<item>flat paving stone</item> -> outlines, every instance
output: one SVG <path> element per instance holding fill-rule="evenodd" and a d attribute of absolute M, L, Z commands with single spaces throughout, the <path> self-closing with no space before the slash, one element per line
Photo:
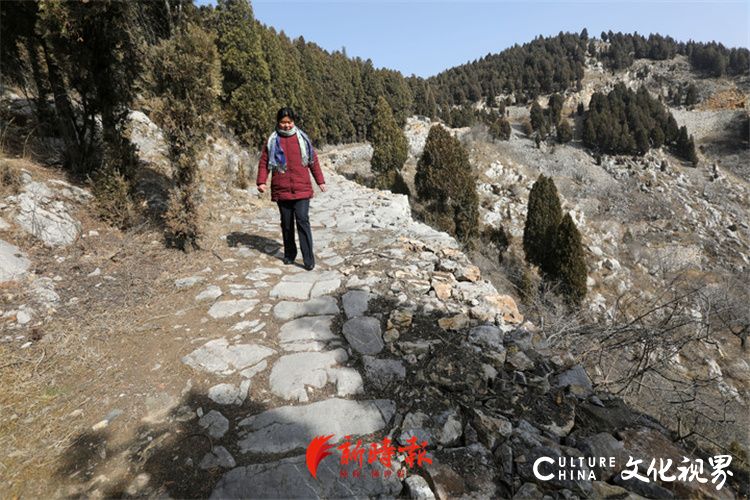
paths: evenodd
<path fill-rule="evenodd" d="M 245 401 L 250 384 L 250 380 L 244 380 L 239 386 L 224 383 L 216 385 L 210 388 L 208 392 L 208 397 L 215 402 L 222 405 L 241 405 Z"/>
<path fill-rule="evenodd" d="M 228 375 L 234 372 L 256 364 L 277 351 L 270 348 L 255 344 L 245 344 L 229 345 L 226 338 L 220 338 L 211 341 L 182 358 L 182 362 L 195 369 L 221 375 Z"/>
<path fill-rule="evenodd" d="M 364 393 L 364 385 L 363 380 L 360 374 L 355 368 L 349 367 L 343 367 L 329 370 L 329 380 L 335 383 L 337 390 L 337 396 L 342 397 L 350 396 Z"/>
<path fill-rule="evenodd" d="M 338 271 L 311 271 L 307 272 L 289 275 L 283 277 L 281 282 L 306 283 L 314 283 L 320 281 L 330 281 L 338 279 L 340 280 L 342 276 Z"/>
<path fill-rule="evenodd" d="M 268 361 L 264 360 L 259 363 L 255 365 L 240 371 L 240 375 L 244 378 L 250 379 L 250 378 L 266 369 Z"/>
<path fill-rule="evenodd" d="M 227 300 L 214 303 L 209 310 L 208 313 L 212 318 L 217 319 L 227 318 L 239 313 L 243 315 L 251 311 L 260 301 L 256 299 L 241 299 L 239 300 Z"/>
<path fill-rule="evenodd" d="M 325 342 L 338 338 L 331 330 L 332 315 L 323 315 L 321 316 L 305 316 L 286 323 L 280 328 L 279 335 L 279 339 L 285 349 L 284 344 L 300 342 L 321 341 Z"/>
<path fill-rule="evenodd" d="M 341 283 L 341 280 L 337 278 L 337 279 L 324 280 L 318 281 L 314 284 L 310 292 L 310 297 L 316 297 L 334 292 L 338 289 Z"/>
<path fill-rule="evenodd" d="M 381 332 L 380 321 L 372 317 L 363 316 L 351 319 L 345 322 L 342 329 L 345 337 L 353 349 L 362 354 L 371 355 L 377 354 L 383 349 L 384 345 Z"/>
<path fill-rule="evenodd" d="M 321 352 L 306 352 L 290 354 L 281 357 L 274 364 L 269 377 L 269 385 L 272 393 L 287 400 L 293 400 L 304 402 L 309 400 L 306 388 L 308 386 L 320 389 L 328 383 L 331 368 L 347 361 L 348 355 L 342 348 L 333 351 Z"/>
<path fill-rule="evenodd" d="M 269 296 L 273 298 L 287 298 L 303 300 L 309 298 L 311 290 L 314 284 L 313 282 L 294 282 L 286 280 L 278 283 L 273 287 L 269 293 Z"/>
<path fill-rule="evenodd" d="M 321 315 L 333 315 L 338 314 L 339 310 L 335 298 L 328 296 L 319 296 L 304 302 L 284 301 L 279 302 L 273 309 L 275 318 L 282 320 L 289 320 L 304 316 Z"/>
<path fill-rule="evenodd" d="M 334 398 L 306 405 L 278 407 L 244 419 L 238 425 L 246 430 L 244 438 L 237 443 L 242 453 L 285 453 L 297 450 L 304 450 L 315 436 L 334 434 L 332 440 L 335 442 L 347 435 L 355 436 L 371 434 L 386 427 L 395 413 L 395 402 L 385 399 L 356 401 L 337 398 Z"/>
<path fill-rule="evenodd" d="M 268 274 L 279 275 L 283 274 L 281 270 L 282 269 L 271 267 L 263 267 L 259 268 L 255 268 L 253 272 L 260 274 Z"/>
<path fill-rule="evenodd" d="M 211 285 L 196 295 L 195 299 L 197 302 L 208 301 L 212 301 L 218 298 L 223 294 L 220 287 L 215 285 Z"/>
<path fill-rule="evenodd" d="M 322 460 L 317 468 L 317 478 L 313 478 L 307 469 L 305 455 L 287 458 L 274 462 L 238 467 L 224 474 L 215 487 L 210 497 L 212 499 L 263 498 L 391 498 L 398 497 L 403 488 L 401 480 L 397 478 L 395 461 L 390 475 L 383 474 L 386 469 L 379 461 L 364 465 L 360 477 L 352 477 L 353 466 L 346 478 L 340 478 L 342 451 L 334 448 L 331 455 Z M 377 471 L 377 477 L 373 477 L 373 471 Z"/>

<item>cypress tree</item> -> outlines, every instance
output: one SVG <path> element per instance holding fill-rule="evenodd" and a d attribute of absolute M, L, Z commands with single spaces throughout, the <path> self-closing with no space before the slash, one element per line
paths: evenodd
<path fill-rule="evenodd" d="M 557 127 L 557 138 L 559 143 L 563 144 L 572 141 L 572 130 L 567 120 L 564 119 L 560 121 Z"/>
<path fill-rule="evenodd" d="M 562 210 L 556 187 L 552 179 L 541 174 L 530 191 L 523 237 L 523 246 L 527 262 L 539 266 L 545 274 L 554 274 L 555 269 L 553 248 L 557 230 L 562 218 Z"/>
<path fill-rule="evenodd" d="M 261 25 L 255 20 L 251 4 L 246 0 L 219 0 L 216 8 L 217 16 L 218 47 L 221 58 L 221 65 L 224 99 L 230 114 L 230 123 L 241 138 L 248 144 L 255 145 L 261 142 L 273 121 L 274 103 L 271 88 L 271 72 L 262 47 L 261 36 Z"/>
<path fill-rule="evenodd" d="M 492 137 L 502 140 L 509 140 L 511 135 L 511 128 L 510 124 L 506 118 L 501 116 L 492 122 L 489 128 L 489 132 Z"/>
<path fill-rule="evenodd" d="M 535 100 L 532 104 L 530 111 L 530 120 L 533 130 L 537 131 L 543 128 L 545 123 L 544 113 L 539 103 Z"/>
<path fill-rule="evenodd" d="M 683 159 L 691 162 L 694 166 L 698 166 L 698 159 L 694 144 L 694 140 L 692 136 L 688 136 L 687 128 L 683 125 L 679 130 L 676 145 L 676 153 Z"/>
<path fill-rule="evenodd" d="M 478 233 L 478 213 L 479 205 L 474 175 L 463 145 L 444 128 L 440 125 L 435 125 L 429 131 L 424 150 L 418 162 L 415 178 L 415 185 L 419 199 L 427 204 L 427 217 L 442 230 L 450 232 L 460 241 L 470 247 Z"/>
<path fill-rule="evenodd" d="M 554 249 L 555 251 L 554 276 L 560 283 L 562 291 L 568 301 L 575 305 L 580 305 L 587 292 L 587 274 L 584 251 L 581 240 L 581 236 L 571 216 L 567 213 L 558 227 L 556 232 Z"/>
<path fill-rule="evenodd" d="M 698 102 L 698 97 L 697 88 L 694 83 L 690 83 L 687 88 L 686 94 L 685 105 L 688 106 L 692 106 Z"/>
<path fill-rule="evenodd" d="M 174 36 L 154 47 L 150 57 L 153 94 L 159 96 L 154 105 L 154 116 L 164 132 L 173 169 L 173 187 L 164 219 L 168 244 L 186 251 L 198 247 L 197 241 L 200 235 L 200 227 L 196 195 L 198 170 L 197 163 L 197 154 L 205 144 L 205 136 L 213 122 L 216 102 L 221 90 L 220 60 L 213 37 L 196 25 L 188 24 Z"/>
<path fill-rule="evenodd" d="M 561 117 L 561 113 L 564 101 L 562 96 L 558 93 L 550 95 L 548 106 L 548 111 L 550 118 L 550 123 L 556 126 L 560 121 Z"/>
<path fill-rule="evenodd" d="M 371 162 L 371 168 L 376 177 L 376 183 L 380 188 L 391 189 L 395 183 L 395 175 L 402 167 L 407 157 L 407 139 L 402 129 L 397 125 L 390 106 L 384 97 L 380 96 L 375 111 L 371 134 L 372 138 L 373 154 Z"/>

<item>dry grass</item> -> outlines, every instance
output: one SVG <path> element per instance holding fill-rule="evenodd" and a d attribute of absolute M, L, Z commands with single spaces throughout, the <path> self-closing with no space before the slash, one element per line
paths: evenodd
<path fill-rule="evenodd" d="M 731 88 L 729 89 L 721 90 L 715 93 L 700 103 L 696 109 L 709 111 L 747 109 L 748 107 L 748 96 L 738 89 L 736 88 Z"/>

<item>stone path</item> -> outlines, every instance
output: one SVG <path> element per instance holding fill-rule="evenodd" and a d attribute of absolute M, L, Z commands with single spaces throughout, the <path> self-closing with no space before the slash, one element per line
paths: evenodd
<path fill-rule="evenodd" d="M 458 251 L 455 239 L 412 220 L 406 197 L 355 187 L 342 176 L 327 174 L 329 191 L 313 198 L 310 209 L 317 268 L 309 272 L 296 265 L 282 265 L 282 248 L 269 244 L 261 248 L 238 245 L 236 258 L 249 266 L 244 276 L 234 268 L 175 279 L 175 287 L 191 290 L 196 304 L 205 310 L 204 322 L 216 322 L 214 330 L 227 332 L 182 355 L 182 361 L 196 371 L 216 379 L 207 396 L 217 405 L 201 416 L 200 423 L 215 440 L 212 449 L 200 462 L 200 468 L 219 467 L 228 470 L 214 489 L 213 498 L 399 495 L 403 484 L 395 476 L 401 464 L 392 464 L 392 476 L 359 480 L 340 477 L 337 459 L 323 460 L 317 481 L 306 470 L 304 452 L 313 437 L 333 435 L 331 442 L 395 430 L 396 403 L 392 400 L 368 396 L 366 386 L 378 387 L 405 379 L 407 367 L 385 347 L 398 338 L 400 328 L 409 327 L 415 307 L 468 313 L 442 301 L 437 295 L 447 298 L 460 279 L 468 282 L 456 296 L 477 306 L 489 290 L 477 281 L 478 273 Z M 281 240 L 276 209 L 270 208 L 258 212 L 252 220 L 234 220 L 242 227 L 230 229 L 271 241 Z M 266 409 L 230 420 L 223 413 L 254 398 L 261 398 Z M 371 302 L 385 295 L 400 307 L 388 316 L 370 311 Z M 422 356 L 425 351 L 405 343 L 415 354 Z M 441 249 L 444 258 L 439 258 L 427 245 Z M 482 340 L 493 341 L 492 335 L 481 333 Z"/>
<path fill-rule="evenodd" d="M 380 318 L 367 315 L 369 301 L 379 295 L 372 288 L 382 281 L 379 276 L 354 273 L 356 265 L 348 265 L 349 257 L 365 255 L 357 264 L 367 266 L 381 259 L 372 253 L 377 246 L 395 244 L 404 233 L 455 248 L 454 240 L 412 220 L 406 198 L 372 191 L 364 198 L 361 191 L 347 189 L 347 180 L 329 173 L 329 191 L 313 198 L 310 209 L 317 266 L 313 272 L 281 264 L 281 249 L 237 247 L 238 258 L 261 261 L 243 276 L 223 275 L 213 279 L 202 275 L 176 278 L 175 287 L 193 290 L 196 304 L 205 308 L 205 320 L 226 324 L 227 335 L 212 339 L 182 357 L 183 362 L 198 372 L 212 376 L 217 381 L 207 396 L 217 404 L 200 418 L 200 424 L 215 440 L 215 445 L 199 464 L 203 468 L 217 467 L 230 469 L 217 485 L 213 495 L 217 498 L 257 496 L 298 497 L 321 496 L 398 495 L 402 488 L 395 464 L 392 479 L 343 480 L 339 476 L 338 462 L 332 459 L 322 464 L 317 481 L 305 470 L 304 450 L 315 435 L 334 435 L 333 442 L 348 436 L 362 436 L 390 428 L 396 409 L 393 400 L 368 398 L 364 386 L 368 378 L 374 385 L 405 378 L 405 366 L 398 360 L 377 357 L 385 348 Z M 226 406 L 243 404 L 250 392 L 270 396 L 272 408 L 233 423 L 222 414 Z M 270 208 L 259 213 L 252 221 L 242 221 L 241 232 L 280 241 L 276 210 Z M 364 355 L 363 370 L 354 367 L 354 360 Z M 233 457 L 227 449 L 238 449 L 242 456 Z M 280 458 L 287 453 L 300 454 L 290 458 Z"/>

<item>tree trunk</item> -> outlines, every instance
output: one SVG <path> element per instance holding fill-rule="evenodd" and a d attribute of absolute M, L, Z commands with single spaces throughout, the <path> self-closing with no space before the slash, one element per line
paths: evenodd
<path fill-rule="evenodd" d="M 53 93 L 60 132 L 64 141 L 66 150 L 66 167 L 71 168 L 75 167 L 81 157 L 81 140 L 76 123 L 74 111 L 64 81 L 61 70 L 56 62 L 46 41 L 42 41 L 42 46 L 48 71 L 49 79 Z"/>
<path fill-rule="evenodd" d="M 47 98 L 51 91 L 49 87 L 49 83 L 43 74 L 40 65 L 38 40 L 28 36 L 25 41 L 27 51 L 36 89 L 36 112 L 38 123 L 45 125 L 49 123 L 52 114 L 47 102 Z"/>

